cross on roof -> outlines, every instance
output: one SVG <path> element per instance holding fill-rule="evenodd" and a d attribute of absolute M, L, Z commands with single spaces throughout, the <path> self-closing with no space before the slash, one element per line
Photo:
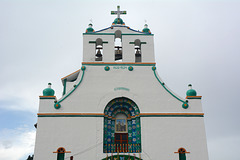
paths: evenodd
<path fill-rule="evenodd" d="M 120 6 L 117 6 L 117 11 L 111 11 L 112 16 L 113 15 L 117 14 L 117 18 L 120 18 L 120 14 L 127 14 L 127 12 L 125 11 L 120 11 Z"/>

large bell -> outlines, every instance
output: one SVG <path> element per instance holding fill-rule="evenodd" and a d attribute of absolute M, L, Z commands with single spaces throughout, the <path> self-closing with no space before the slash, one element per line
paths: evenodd
<path fill-rule="evenodd" d="M 97 57 L 102 57 L 102 55 L 100 49 L 98 49 L 96 56 Z"/>

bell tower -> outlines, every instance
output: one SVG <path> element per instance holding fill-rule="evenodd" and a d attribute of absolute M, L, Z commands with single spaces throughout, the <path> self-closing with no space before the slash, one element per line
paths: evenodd
<path fill-rule="evenodd" d="M 141 63 L 142 62 L 155 62 L 154 54 L 153 35 L 147 27 L 142 31 L 138 31 L 126 26 L 121 17 L 120 19 L 120 14 L 126 14 L 126 11 L 120 11 L 120 7 L 118 5 L 118 11 L 112 11 L 111 14 L 117 14 L 118 17 L 115 19 L 111 26 L 100 30 L 95 32 L 93 28 L 91 23 L 84 34 L 83 32 L 83 62 L 133 62 L 133 63 L 137 62 Z"/>

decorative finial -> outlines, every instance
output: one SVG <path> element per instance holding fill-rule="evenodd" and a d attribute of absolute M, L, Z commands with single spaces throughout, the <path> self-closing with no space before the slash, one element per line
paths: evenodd
<path fill-rule="evenodd" d="M 44 89 L 43 92 L 43 96 L 54 96 L 55 92 L 51 87 L 51 83 L 48 83 L 48 88 Z"/>
<path fill-rule="evenodd" d="M 189 84 L 188 87 L 190 89 L 192 89 L 192 84 Z"/>
<path fill-rule="evenodd" d="M 187 92 L 186 93 L 187 96 L 197 96 L 197 94 L 196 90 L 192 89 L 192 85 L 190 84 L 189 83 L 188 88 L 189 88 Z"/>
<path fill-rule="evenodd" d="M 127 12 L 125 11 L 120 11 L 120 6 L 117 6 L 117 11 L 111 11 L 112 16 L 113 15 L 117 14 L 117 18 L 120 18 L 120 15 L 123 14 L 127 14 Z"/>
<path fill-rule="evenodd" d="M 151 34 L 150 28 L 149 30 L 147 23 L 146 25 L 145 23 L 143 30 L 141 31 L 149 34 Z"/>
<path fill-rule="evenodd" d="M 88 26 L 87 30 L 86 28 L 86 33 L 93 32 L 95 32 L 93 28 L 91 27 L 93 26 L 91 22 Z"/>

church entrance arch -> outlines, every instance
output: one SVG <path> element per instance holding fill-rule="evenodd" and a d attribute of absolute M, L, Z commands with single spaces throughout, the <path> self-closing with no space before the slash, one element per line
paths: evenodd
<path fill-rule="evenodd" d="M 141 134 L 140 115 L 139 117 L 140 111 L 137 105 L 131 100 L 127 98 L 123 97 L 119 97 L 114 99 L 109 102 L 105 108 L 104 113 L 104 138 L 103 149 L 104 153 L 141 153 Z"/>

